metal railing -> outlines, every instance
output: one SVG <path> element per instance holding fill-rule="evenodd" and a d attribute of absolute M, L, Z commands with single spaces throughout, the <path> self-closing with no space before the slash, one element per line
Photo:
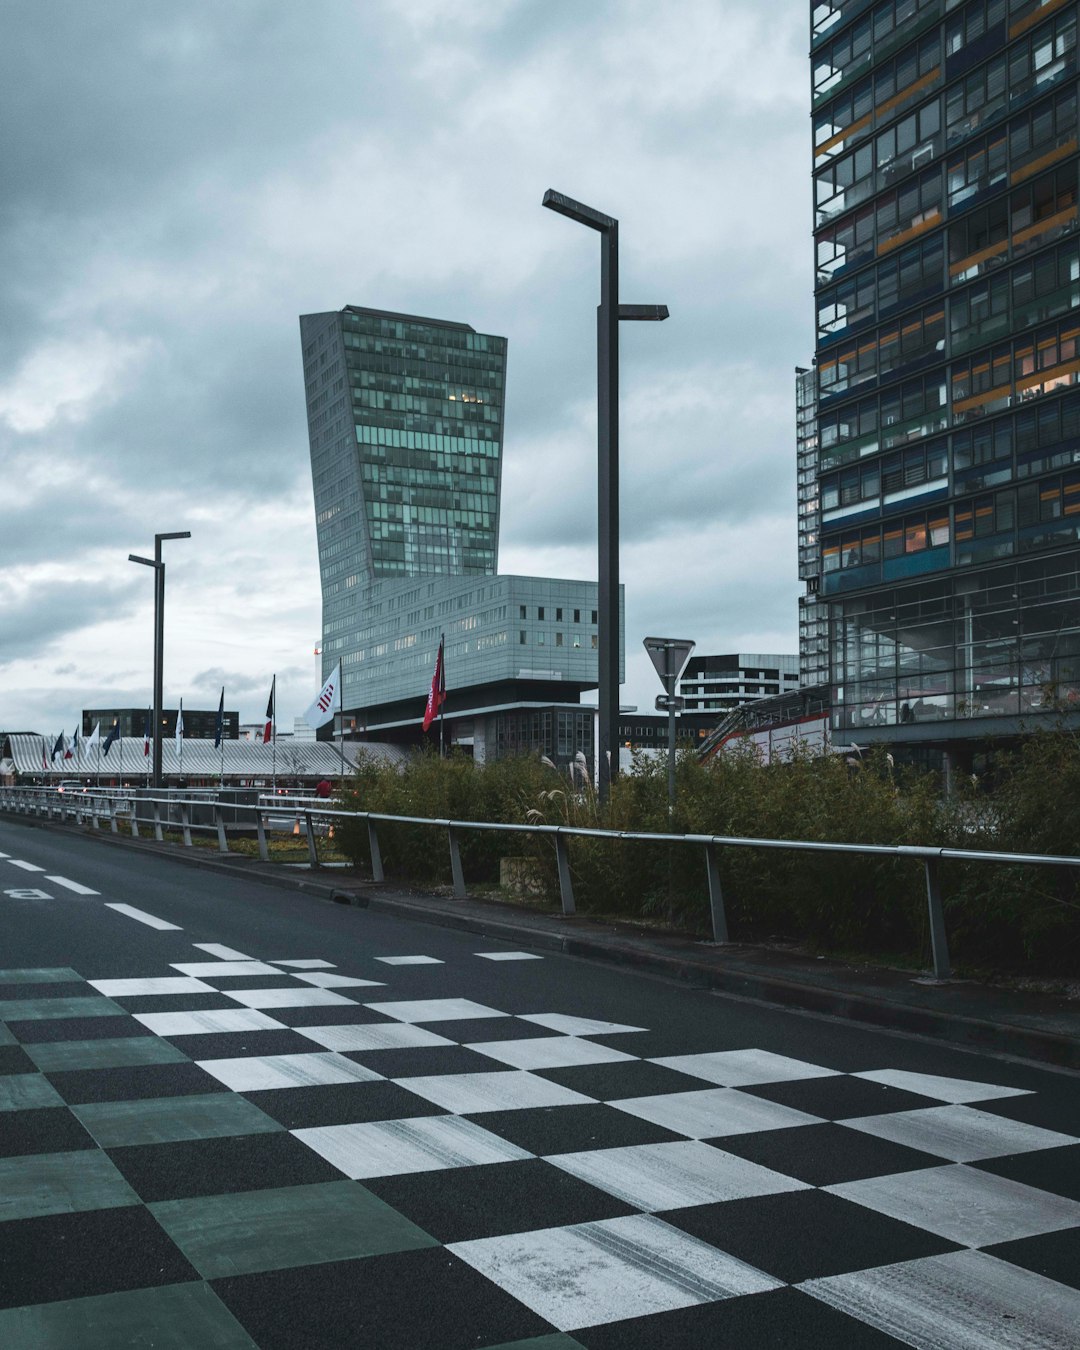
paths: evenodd
<path fill-rule="evenodd" d="M 0 811 L 74 822 L 98 829 L 104 820 L 114 835 L 125 822 L 132 837 L 140 837 L 140 825 L 149 825 L 158 843 L 178 813 L 183 847 L 193 847 L 192 830 L 216 832 L 219 853 L 229 853 L 226 813 L 253 816 L 260 859 L 270 861 L 267 839 L 272 818 L 285 820 L 284 828 L 293 834 L 302 820 L 312 868 L 320 867 L 316 838 L 344 819 L 366 823 L 373 881 L 385 882 L 378 828 L 380 824 L 427 827 L 446 831 L 454 896 L 468 898 L 460 845 L 463 831 L 550 836 L 554 842 L 562 912 L 572 916 L 576 911 L 568 843 L 571 838 L 605 839 L 627 843 L 686 845 L 701 848 L 706 876 L 713 942 L 726 945 L 730 939 L 719 869 L 719 856 L 722 849 L 758 849 L 800 853 L 850 854 L 919 863 L 923 869 L 934 977 L 946 980 L 951 972 L 940 879 L 941 864 L 946 861 L 1080 868 L 1080 857 L 987 851 L 925 846 L 852 844 L 690 834 L 637 832 L 529 823 L 498 823 L 346 811 L 311 804 L 319 798 L 262 797 L 254 804 L 209 800 L 204 792 L 194 801 L 179 793 L 160 798 L 140 792 L 90 789 L 64 792 L 38 787 L 0 787 Z M 193 809 L 211 807 L 210 820 L 193 820 Z"/>

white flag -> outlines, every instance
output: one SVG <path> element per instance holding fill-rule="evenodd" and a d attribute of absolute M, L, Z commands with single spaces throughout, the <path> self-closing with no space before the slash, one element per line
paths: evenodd
<path fill-rule="evenodd" d="M 340 661 L 330 675 L 319 694 L 303 715 L 303 719 L 312 729 L 317 729 L 332 721 L 335 711 L 341 710 Z"/>
<path fill-rule="evenodd" d="M 90 735 L 83 743 L 84 754 L 88 754 L 98 745 L 100 740 L 99 733 L 100 723 L 95 723 L 93 730 Z"/>
<path fill-rule="evenodd" d="M 175 730 L 175 742 L 178 755 L 181 751 L 181 744 L 183 737 L 184 726 L 183 721 L 183 715 L 182 700 L 181 698 L 179 706 Z"/>

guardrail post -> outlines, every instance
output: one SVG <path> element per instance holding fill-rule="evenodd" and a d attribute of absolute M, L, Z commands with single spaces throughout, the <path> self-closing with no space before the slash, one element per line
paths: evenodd
<path fill-rule="evenodd" d="M 463 899 L 467 897 L 460 853 L 459 842 L 456 831 L 453 826 L 448 826 L 448 833 L 454 894 L 456 898 Z"/>
<path fill-rule="evenodd" d="M 188 848 L 192 847 L 192 841 L 190 825 L 190 817 L 189 806 L 186 801 L 181 801 L 180 805 L 183 845 Z"/>
<path fill-rule="evenodd" d="M 131 837 L 136 838 L 140 837 L 138 818 L 138 798 L 134 796 L 131 799 L 131 816 L 130 821 Z"/>
<path fill-rule="evenodd" d="M 310 865 L 314 869 L 318 868 L 319 862 L 313 827 L 312 815 L 309 810 L 304 810 L 304 816 L 306 827 Z"/>
<path fill-rule="evenodd" d="M 260 809 L 256 813 L 256 825 L 258 844 L 259 857 L 264 862 L 270 861 L 266 835 L 264 815 Z"/>
<path fill-rule="evenodd" d="M 564 915 L 572 915 L 576 913 L 576 908 L 570 868 L 567 840 L 560 832 L 555 835 L 556 852 L 562 910 Z"/>
<path fill-rule="evenodd" d="M 716 845 L 710 842 L 704 845 L 705 853 L 713 942 L 717 944 L 725 944 L 730 941 L 722 889 L 719 873 Z"/>
<path fill-rule="evenodd" d="M 91 795 L 91 806 L 90 811 L 92 827 L 96 830 L 100 827 L 98 798 L 96 794 Z"/>
<path fill-rule="evenodd" d="M 223 812 L 220 804 L 214 804 L 214 813 L 217 829 L 219 852 L 224 854 L 228 854 L 228 845 Z"/>
<path fill-rule="evenodd" d="M 117 803 L 115 798 L 110 797 L 108 800 L 109 816 L 111 833 L 118 834 Z"/>
<path fill-rule="evenodd" d="M 924 863 L 934 975 L 938 980 L 947 980 L 951 974 L 950 960 L 944 918 L 940 885 L 940 862 L 938 858 L 926 859 Z"/>
<path fill-rule="evenodd" d="M 385 878 L 380 845 L 375 822 L 369 818 L 367 822 L 368 837 L 371 860 L 372 880 L 379 883 L 384 882 Z"/>
<path fill-rule="evenodd" d="M 152 804 L 153 817 L 154 837 L 157 842 L 163 842 L 163 831 L 162 827 L 159 802 L 156 799 Z"/>

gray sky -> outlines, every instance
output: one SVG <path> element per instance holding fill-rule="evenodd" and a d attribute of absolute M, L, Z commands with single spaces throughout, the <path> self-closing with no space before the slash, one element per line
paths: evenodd
<path fill-rule="evenodd" d="M 83 706 L 147 703 L 152 671 L 152 575 L 126 555 L 152 553 L 154 531 L 191 529 L 193 540 L 167 544 L 166 704 L 215 707 L 221 684 L 243 720 L 259 720 L 276 670 L 283 730 L 314 696 L 321 613 L 297 315 L 356 304 L 456 319 L 510 339 L 500 570 L 587 578 L 595 576 L 595 310 L 599 290 L 597 236 L 539 207 L 550 186 L 620 218 L 622 299 L 669 304 L 668 323 L 622 327 L 622 571 L 627 593 L 627 701 L 650 707 L 659 685 L 640 644 L 646 633 L 695 638 L 699 652 L 797 650 L 793 368 L 813 352 L 806 0 L 197 0 L 0 0 L 0 559 L 0 727 L 70 733 Z"/>

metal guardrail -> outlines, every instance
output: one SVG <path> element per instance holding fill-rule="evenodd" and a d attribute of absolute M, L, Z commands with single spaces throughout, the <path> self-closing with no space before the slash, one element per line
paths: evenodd
<path fill-rule="evenodd" d="M 455 897 L 468 897 L 459 844 L 462 831 L 549 835 L 555 846 L 562 912 L 570 916 L 576 912 L 568 845 L 570 838 L 587 837 L 634 843 L 694 845 L 703 849 L 714 943 L 725 944 L 730 940 L 719 870 L 720 849 L 747 848 L 802 853 L 852 854 L 918 862 L 923 866 L 934 975 L 938 979 L 948 979 L 951 969 L 940 882 L 940 867 L 945 860 L 1010 865 L 1043 865 L 1080 868 L 1080 857 L 987 851 L 925 846 L 852 844 L 690 834 L 635 832 L 541 824 L 484 822 L 349 811 L 311 804 L 321 798 L 260 797 L 257 804 L 209 800 L 204 789 L 191 801 L 181 792 L 161 798 L 119 789 L 60 791 L 48 788 L 0 787 L 0 811 L 88 823 L 97 830 L 105 819 L 112 834 L 119 833 L 120 822 L 126 822 L 133 837 L 140 838 L 140 825 L 149 825 L 157 842 L 163 842 L 165 825 L 173 825 L 171 811 L 178 810 L 183 847 L 192 847 L 192 830 L 216 831 L 219 853 L 229 852 L 225 812 L 253 815 L 260 859 L 270 861 L 268 846 L 269 816 L 284 817 L 295 822 L 290 832 L 303 820 L 311 867 L 320 867 L 316 837 L 340 820 L 351 819 L 366 822 L 374 882 L 385 881 L 378 830 L 380 824 L 410 825 L 446 829 Z M 212 806 L 211 822 L 192 821 L 192 806 Z M 138 814 L 142 805 L 150 807 L 150 816 Z M 161 808 L 171 813 L 163 824 Z"/>

